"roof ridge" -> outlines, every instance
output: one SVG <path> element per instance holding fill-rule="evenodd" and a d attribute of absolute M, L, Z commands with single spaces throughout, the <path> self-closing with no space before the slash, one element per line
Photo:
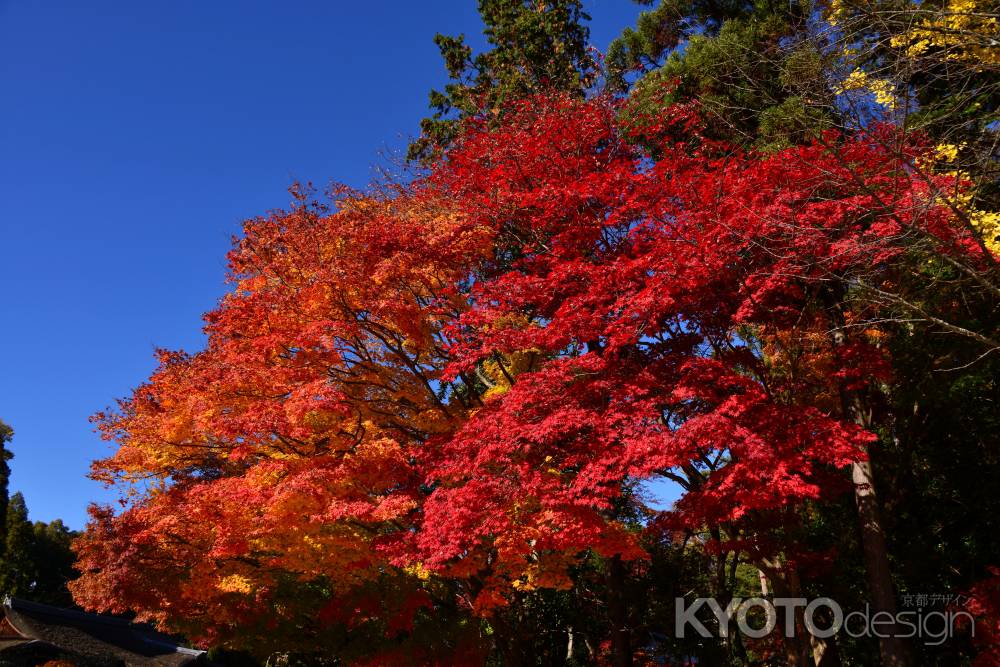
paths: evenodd
<path fill-rule="evenodd" d="M 6 596 L 3 601 L 3 606 L 14 610 L 33 611 L 59 617 L 90 621 L 118 627 L 141 628 L 143 624 L 131 622 L 125 619 L 94 613 L 48 605 L 10 596 Z"/>
<path fill-rule="evenodd" d="M 151 656 L 164 656 L 172 654 L 182 661 L 178 665 L 205 655 L 205 651 L 185 646 L 178 640 L 158 630 L 150 624 L 133 622 L 128 620 L 79 610 L 62 608 L 28 600 L 7 596 L 2 599 L 2 610 L 0 616 L 14 631 L 25 639 L 66 649 L 78 650 L 89 655 L 96 651 L 111 650 L 115 655 L 130 656 L 144 656 L 149 659 L 135 664 L 159 664 Z"/>

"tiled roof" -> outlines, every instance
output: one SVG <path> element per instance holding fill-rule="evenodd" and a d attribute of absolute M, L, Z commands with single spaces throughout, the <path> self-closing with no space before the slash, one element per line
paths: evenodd
<path fill-rule="evenodd" d="M 145 625 L 133 623 L 123 619 L 44 605 L 15 598 L 7 598 L 2 605 L 8 627 L 0 641 L 0 665 L 35 664 L 21 661 L 22 654 L 37 653 L 45 655 L 65 654 L 65 659 L 85 667 L 123 666 L 127 667 L 148 665 L 167 667 L 196 664 L 204 661 L 204 652 L 182 647 L 173 639 Z M 11 636 L 10 627 L 22 637 Z"/>

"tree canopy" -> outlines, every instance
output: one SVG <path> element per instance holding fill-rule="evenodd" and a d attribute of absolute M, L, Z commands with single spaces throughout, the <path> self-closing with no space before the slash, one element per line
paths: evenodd
<path fill-rule="evenodd" d="M 996 438 L 1000 298 L 995 173 L 994 18 L 974 5 L 710 3 L 663 0 L 612 45 L 603 66 L 591 53 L 580 2 L 481 1 L 489 51 L 475 56 L 461 38 L 437 37 L 453 84 L 430 99 L 435 110 L 410 152 L 426 168 L 409 183 L 384 182 L 369 190 L 294 188 L 290 207 L 247 221 L 228 256 L 231 290 L 205 318 L 206 346 L 195 352 L 161 350 L 151 378 L 94 421 L 116 452 L 94 464 L 93 477 L 123 487 L 122 507 L 93 506 L 88 530 L 74 543 L 80 576 L 69 588 L 84 608 L 135 615 L 207 645 L 329 664 L 877 664 L 991 664 L 1000 654 L 996 603 L 1000 464 Z M 678 599 L 828 598 L 898 618 L 905 597 L 934 591 L 952 595 L 937 611 L 962 609 L 973 622 L 939 643 L 908 641 L 894 620 L 886 637 L 810 634 L 801 608 L 782 610 L 781 625 L 798 629 L 791 638 L 727 632 L 707 610 L 698 617 L 717 634 L 707 641 L 673 634 Z M 681 495 L 671 508 L 657 508 L 648 496 L 649 482 L 672 483 Z M 34 530 L 36 542 L 64 543 L 65 531 L 54 525 Z M 960 84 L 975 110 L 958 110 L 946 90 Z M 8 544 L 30 534 L 19 519 L 8 522 Z"/>

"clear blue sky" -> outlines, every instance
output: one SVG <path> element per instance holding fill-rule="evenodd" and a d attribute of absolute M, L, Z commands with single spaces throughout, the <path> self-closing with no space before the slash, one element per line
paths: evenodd
<path fill-rule="evenodd" d="M 475 0 L 371 2 L 312 1 L 132 0 L 0 0 L 0 377 L 0 418 L 15 427 L 12 490 L 25 493 L 32 520 L 62 518 L 72 527 L 83 528 L 87 503 L 112 500 L 114 493 L 85 478 L 91 460 L 110 453 L 87 419 L 146 378 L 153 367 L 153 347 L 197 349 L 202 343 L 200 318 L 224 291 L 225 252 L 242 219 L 288 204 L 287 188 L 294 180 L 339 181 L 360 186 L 368 182 L 381 152 L 403 149 L 425 114 L 428 89 L 444 84 L 444 70 L 432 38 L 436 32 L 468 34 L 474 44 L 482 43 Z M 629 0 L 589 0 L 593 43 L 601 49 L 641 10 Z"/>

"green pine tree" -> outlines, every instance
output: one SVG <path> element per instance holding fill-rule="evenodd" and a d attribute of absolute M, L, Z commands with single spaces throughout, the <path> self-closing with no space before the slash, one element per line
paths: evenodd
<path fill-rule="evenodd" d="M 823 76 L 829 58 L 813 39 L 809 22 L 810 5 L 803 0 L 746 2 L 690 0 L 662 0 L 656 8 L 641 15 L 635 28 L 628 28 L 609 47 L 606 61 L 608 85 L 614 91 L 630 94 L 630 112 L 655 117 L 672 103 L 697 100 L 702 108 L 709 136 L 741 145 L 775 150 L 800 142 L 835 122 L 832 94 Z"/>
<path fill-rule="evenodd" d="M 2 589 L 4 594 L 22 597 L 30 595 L 37 577 L 37 571 L 34 561 L 34 528 L 28 519 L 28 510 L 22 493 L 18 492 L 11 497 L 7 507 L 5 556 Z"/>
<path fill-rule="evenodd" d="M 6 517 L 9 500 L 9 479 L 11 471 L 9 461 L 13 458 L 13 454 L 5 446 L 12 440 L 14 433 L 13 429 L 8 425 L 0 420 L 0 517 Z M 0 540 L 0 544 L 6 544 L 6 525 L 0 521 Z"/>
<path fill-rule="evenodd" d="M 32 555 L 33 569 L 36 575 L 35 583 L 32 593 L 32 599 L 39 602 L 65 607 L 73 606 L 72 597 L 67 587 L 67 582 L 79 575 L 74 567 L 75 556 L 70 545 L 78 533 L 69 529 L 59 518 L 49 523 L 35 521 L 33 528 L 33 551 Z"/>
<path fill-rule="evenodd" d="M 435 39 L 444 60 L 450 80 L 443 91 L 431 90 L 430 105 L 435 113 L 421 121 L 421 136 L 409 146 L 408 158 L 415 160 L 428 160 L 454 140 L 463 117 L 482 111 L 496 113 L 507 101 L 520 98 L 539 90 L 554 89 L 581 95 L 596 80 L 597 64 L 588 49 L 589 30 L 584 22 L 589 20 L 580 0 L 479 0 L 479 10 L 487 39 L 492 48 L 475 56 L 463 36 L 436 35 Z"/>
<path fill-rule="evenodd" d="M 75 557 L 70 546 L 77 533 L 71 530 L 58 518 L 50 523 L 39 522 L 31 523 L 28 519 L 28 511 L 24 497 L 20 492 L 9 496 L 10 461 L 14 455 L 5 447 L 13 438 L 13 429 L 0 420 L 0 515 L 4 520 L 0 522 L 0 595 L 28 596 L 37 601 L 62 606 L 71 606 L 73 602 L 66 583 L 77 575 L 74 566 Z"/>

